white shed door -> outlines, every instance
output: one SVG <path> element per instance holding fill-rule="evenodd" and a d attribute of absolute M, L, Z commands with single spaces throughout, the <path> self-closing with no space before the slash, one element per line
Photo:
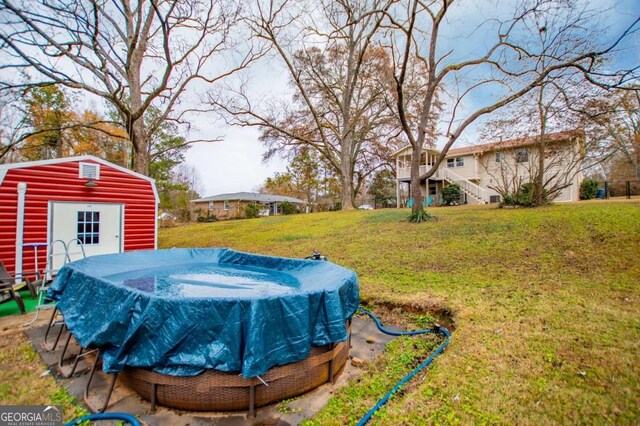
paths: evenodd
<path fill-rule="evenodd" d="M 87 257 L 95 255 L 117 253 L 123 251 L 123 238 L 124 220 L 122 204 L 52 202 L 50 210 L 49 231 L 49 243 L 53 253 L 49 269 L 57 270 L 65 264 L 64 247 L 60 240 L 69 246 L 68 250 L 71 262 L 82 258 L 82 250 L 77 240 L 81 241 Z"/>

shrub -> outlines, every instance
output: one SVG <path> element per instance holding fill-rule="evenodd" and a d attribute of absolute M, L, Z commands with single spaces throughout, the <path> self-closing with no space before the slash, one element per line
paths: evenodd
<path fill-rule="evenodd" d="M 251 203 L 246 206 L 244 210 L 244 214 L 245 218 L 249 219 L 254 218 L 258 218 L 260 215 L 260 207 L 255 203 Z"/>
<path fill-rule="evenodd" d="M 462 196 L 462 192 L 461 187 L 457 184 L 453 183 L 453 184 L 448 185 L 442 189 L 443 205 L 454 205 L 460 203 L 460 201 Z"/>
<path fill-rule="evenodd" d="M 204 223 L 214 222 L 218 221 L 218 217 L 212 214 L 210 214 L 206 216 L 198 216 L 197 218 L 197 222 Z"/>
<path fill-rule="evenodd" d="M 580 187 L 579 196 L 581 200 L 586 200 L 595 198 L 597 194 L 599 187 L 599 182 L 593 179 L 584 179 L 581 183 Z"/>
<path fill-rule="evenodd" d="M 336 202 L 331 206 L 329 207 L 329 211 L 338 211 L 342 210 L 342 203 L 340 202 Z"/>
<path fill-rule="evenodd" d="M 502 201 L 499 205 L 499 207 L 508 206 L 516 206 L 531 207 L 535 205 L 534 200 L 534 183 L 529 182 L 522 185 L 517 192 L 509 194 L 505 194 Z M 549 204 L 549 191 L 545 189 L 543 192 L 543 204 Z"/>
<path fill-rule="evenodd" d="M 437 219 L 437 217 L 429 213 L 424 209 L 421 209 L 413 213 L 408 218 L 409 222 L 415 223 L 428 222 L 435 222 Z"/>
<path fill-rule="evenodd" d="M 499 205 L 500 207 L 507 206 L 518 206 L 529 207 L 533 205 L 533 202 L 531 198 L 531 193 L 527 190 L 522 190 L 515 193 L 505 194 L 502 201 Z"/>
<path fill-rule="evenodd" d="M 295 205 L 287 201 L 286 201 L 281 204 L 281 211 L 283 215 L 288 215 L 297 213 L 298 211 Z"/>

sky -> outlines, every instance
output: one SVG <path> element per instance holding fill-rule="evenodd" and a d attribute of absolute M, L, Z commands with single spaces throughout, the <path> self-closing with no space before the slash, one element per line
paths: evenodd
<path fill-rule="evenodd" d="M 198 130 L 195 136 L 208 137 L 212 135 L 221 136 L 225 139 L 220 142 L 194 145 L 187 154 L 187 162 L 198 170 L 202 183 L 202 196 L 208 196 L 226 192 L 249 191 L 255 190 L 268 177 L 277 172 L 285 172 L 287 161 L 276 157 L 266 163 L 261 160 L 266 148 L 258 141 L 259 131 L 255 128 L 230 127 L 221 122 L 203 120 L 195 123 Z M 476 27 L 472 21 L 483 22 L 491 13 L 491 6 L 497 1 L 487 0 L 482 2 L 477 2 L 470 8 L 466 6 L 475 3 L 467 3 L 455 11 L 451 24 L 454 29 L 460 25 L 461 30 L 455 37 L 452 33 L 446 40 L 447 45 L 457 50 L 462 49 L 471 53 L 488 40 L 485 34 L 463 30 Z M 283 98 L 290 96 L 291 89 L 288 83 L 286 71 L 277 59 L 270 58 L 267 62 L 256 64 L 250 71 L 252 89 L 262 92 L 260 96 L 275 96 Z M 606 25 L 611 31 L 622 28 L 634 17 L 640 16 L 640 0 L 595 0 L 589 2 L 589 6 L 612 10 L 607 15 Z M 634 35 L 627 44 L 634 47 L 621 52 L 618 59 L 621 63 L 640 63 L 640 51 L 635 47 L 640 46 L 640 35 Z M 478 136 L 481 125 L 475 125 L 465 132 L 455 146 L 471 145 L 480 142 Z"/>
<path fill-rule="evenodd" d="M 268 177 L 272 176 L 276 172 L 286 171 L 287 162 L 279 158 L 273 159 L 266 163 L 261 160 L 264 152 L 264 145 L 258 141 L 259 133 L 258 129 L 220 126 L 215 128 L 216 131 L 221 131 L 225 139 L 221 142 L 194 144 L 188 152 L 186 158 L 188 163 L 196 168 L 201 179 L 202 189 L 201 197 L 231 192 L 253 192 Z"/>
<path fill-rule="evenodd" d="M 197 130 L 190 134 L 191 139 L 222 137 L 222 142 L 193 144 L 186 155 L 186 162 L 197 170 L 201 179 L 201 197 L 233 192 L 254 192 L 266 179 L 275 173 L 286 171 L 287 161 L 277 156 L 266 162 L 261 161 L 266 148 L 259 140 L 260 130 L 255 127 L 245 127 L 231 126 L 211 115 L 195 117 L 194 124 Z M 246 75 L 250 80 L 249 84 L 254 97 L 266 99 L 290 99 L 291 91 L 285 70 L 275 58 L 267 58 L 252 67 Z"/>
<path fill-rule="evenodd" d="M 228 192 L 253 191 L 263 183 L 267 177 L 286 170 L 287 161 L 277 157 L 273 158 L 266 163 L 261 160 L 266 149 L 259 139 L 259 129 L 229 126 L 211 114 L 190 117 L 191 129 L 188 135 L 189 139 L 205 139 L 222 138 L 219 142 L 193 144 L 186 155 L 186 162 L 197 170 L 201 181 L 200 196 L 208 196 Z M 497 15 L 508 14 L 507 6 L 516 4 L 514 0 L 459 0 L 448 13 L 448 20 L 441 42 L 441 47 L 447 50 L 451 49 L 462 58 L 475 56 L 494 40 L 495 32 L 489 31 L 488 24 L 476 29 L 478 25 Z M 244 76 L 249 84 L 250 92 L 256 100 L 291 100 L 292 90 L 286 70 L 278 58 L 268 56 L 252 66 Z M 573 0 L 595 9 L 606 11 L 606 17 L 601 24 L 609 33 L 603 32 L 603 37 L 619 34 L 631 21 L 640 15 L 640 0 Z M 640 63 L 640 34 L 633 34 L 621 48 L 616 62 L 611 67 L 627 66 Z M 481 142 L 478 137 L 482 121 L 467 129 L 456 143 L 457 147 Z M 469 99 L 462 106 L 463 112 L 477 108 L 483 98 L 492 95 L 489 90 Z M 199 101 L 207 91 L 208 87 L 196 86 L 192 87 L 186 104 Z M 86 104 L 93 105 L 103 103 L 87 96 L 82 100 Z"/>

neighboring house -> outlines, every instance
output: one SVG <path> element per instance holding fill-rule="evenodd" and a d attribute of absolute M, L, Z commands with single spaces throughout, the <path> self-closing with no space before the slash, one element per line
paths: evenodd
<path fill-rule="evenodd" d="M 537 170 L 538 158 L 536 145 L 537 137 L 528 137 L 453 149 L 450 149 L 434 176 L 421 182 L 423 200 L 433 196 L 436 204 L 440 204 L 442 190 L 447 184 L 458 183 L 464 193 L 462 202 L 472 204 L 483 204 L 501 201 L 500 192 L 509 192 L 514 186 L 531 181 Z M 580 130 L 547 134 L 545 141 L 545 158 L 544 177 L 551 182 L 560 182 L 568 187 L 562 189 L 555 201 L 577 201 L 579 197 L 579 187 L 583 177 L 580 168 L 584 154 L 584 135 Z M 407 146 L 395 153 L 398 207 L 402 206 L 400 189 L 402 184 L 410 186 L 411 147 Z M 420 165 L 420 173 L 423 174 L 435 164 L 440 152 L 433 149 L 423 149 Z"/>
<path fill-rule="evenodd" d="M 194 218 L 201 216 L 210 216 L 214 215 L 219 219 L 235 218 L 244 216 L 244 210 L 248 204 L 254 203 L 260 206 L 262 216 L 276 215 L 281 214 L 281 203 L 288 202 L 301 208 L 304 203 L 302 200 L 292 197 L 246 192 L 222 194 L 191 200 Z"/>
<path fill-rule="evenodd" d="M 159 225 L 162 227 L 174 226 L 176 221 L 176 216 L 168 212 L 162 212 L 157 218 Z"/>
<path fill-rule="evenodd" d="M 86 256 L 156 248 L 157 236 L 156 220 L 158 197 L 153 179 L 93 156 L 84 156 L 0 165 L 0 259 L 11 272 L 34 271 L 37 262 L 39 269 L 59 269 L 65 261 L 63 245 L 71 245 L 71 260 L 76 260 L 82 255 L 77 241 L 81 240 Z M 52 256 L 48 255 L 48 247 L 52 250 Z"/>

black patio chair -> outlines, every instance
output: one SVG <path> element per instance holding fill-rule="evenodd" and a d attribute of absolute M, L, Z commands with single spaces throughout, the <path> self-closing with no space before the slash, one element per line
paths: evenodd
<path fill-rule="evenodd" d="M 4 303 L 13 300 L 17 303 L 21 313 L 25 313 L 26 309 L 23 300 L 15 288 L 16 279 L 24 281 L 29 290 L 31 295 L 35 300 L 37 297 L 37 292 L 35 286 L 25 274 L 11 275 L 6 268 L 4 264 L 0 261 L 0 303 Z"/>

